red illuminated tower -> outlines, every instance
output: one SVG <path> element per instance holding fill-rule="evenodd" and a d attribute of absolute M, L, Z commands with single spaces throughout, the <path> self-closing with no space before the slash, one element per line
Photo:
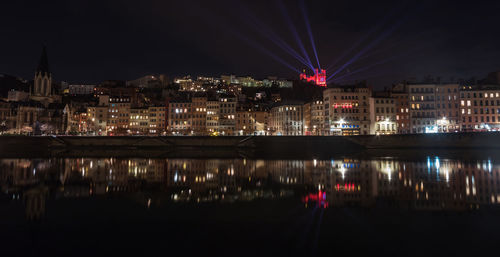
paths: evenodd
<path fill-rule="evenodd" d="M 325 87 L 327 86 L 326 81 L 326 70 L 323 69 L 322 68 L 320 73 L 318 69 L 315 69 L 314 71 L 314 75 L 310 76 L 307 76 L 304 69 L 304 72 L 300 74 L 300 78 L 301 80 L 305 80 L 309 82 L 313 82 L 315 84 L 319 86 Z"/>

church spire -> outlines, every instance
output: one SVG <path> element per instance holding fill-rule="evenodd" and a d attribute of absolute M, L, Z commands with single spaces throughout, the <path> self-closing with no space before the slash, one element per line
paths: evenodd
<path fill-rule="evenodd" d="M 43 46 L 42 53 L 38 66 L 35 73 L 34 84 L 34 89 L 31 95 L 44 97 L 51 96 L 52 92 L 52 76 L 49 69 L 48 59 L 47 54 L 46 48 L 47 47 Z"/>
<path fill-rule="evenodd" d="M 50 74 L 49 66 L 48 61 L 47 53 L 45 45 L 44 47 L 43 45 L 42 54 L 40 58 L 39 64 L 37 68 L 36 73 L 40 73 L 39 72 L 43 74 L 45 73 Z"/>

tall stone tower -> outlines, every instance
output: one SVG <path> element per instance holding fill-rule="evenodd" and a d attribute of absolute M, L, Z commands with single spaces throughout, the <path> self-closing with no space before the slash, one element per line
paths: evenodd
<path fill-rule="evenodd" d="M 48 59 L 46 49 L 44 45 L 40 59 L 39 64 L 35 72 L 34 84 L 34 88 L 32 94 L 33 96 L 37 96 L 48 97 L 52 95 L 52 76 L 49 69 Z"/>

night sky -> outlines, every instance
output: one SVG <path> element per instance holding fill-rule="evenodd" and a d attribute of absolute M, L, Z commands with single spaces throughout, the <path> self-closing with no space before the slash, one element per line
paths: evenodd
<path fill-rule="evenodd" d="M 499 1 L 383 1 L 347 1 L 315 0 L 307 1 L 302 5 L 299 0 L 239 1 L 232 0 L 222 1 L 134 1 L 126 0 L 114 1 L 85 1 L 3 1 L 0 10 L 0 72 L 32 79 L 43 44 L 47 45 L 51 69 L 55 79 L 76 83 L 96 83 L 109 79 L 133 79 L 147 74 L 164 73 L 172 76 L 188 74 L 214 76 L 231 73 L 259 77 L 272 75 L 293 79 L 298 77 L 297 71 L 307 67 L 290 54 L 282 46 L 284 42 L 297 53 L 302 53 L 297 41 L 301 41 L 313 65 L 317 65 L 303 13 L 307 14 L 321 67 L 335 63 L 326 75 L 337 73 L 330 81 L 345 83 L 366 79 L 376 87 L 389 86 L 395 82 L 414 77 L 419 79 L 429 75 L 439 78 L 443 81 L 474 76 L 481 78 L 490 72 L 500 70 L 500 21 L 498 17 L 500 6 Z M 294 37 L 294 29 L 299 37 Z"/>

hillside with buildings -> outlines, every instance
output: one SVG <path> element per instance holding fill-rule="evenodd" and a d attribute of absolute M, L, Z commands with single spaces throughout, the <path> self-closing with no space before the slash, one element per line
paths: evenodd
<path fill-rule="evenodd" d="M 257 135 L 373 135 L 487 131 L 500 131 L 500 88 L 498 81 L 498 73 L 492 73 L 485 79 L 474 84 L 464 83 L 452 83 L 448 84 L 432 81 L 425 83 L 401 83 L 377 92 L 364 82 L 353 85 L 338 85 L 318 86 L 304 79 L 293 81 L 272 77 L 260 80 L 247 76 L 224 75 L 219 77 L 176 77 L 171 79 L 165 75 L 150 75 L 129 81 L 108 80 L 98 84 L 55 82 L 49 66 L 47 53 L 44 47 L 32 82 L 12 76 L 0 75 L 0 133 L 5 134 L 42 135 L 82 135 L 115 136 L 140 135 L 228 135 L 232 136 Z"/>

